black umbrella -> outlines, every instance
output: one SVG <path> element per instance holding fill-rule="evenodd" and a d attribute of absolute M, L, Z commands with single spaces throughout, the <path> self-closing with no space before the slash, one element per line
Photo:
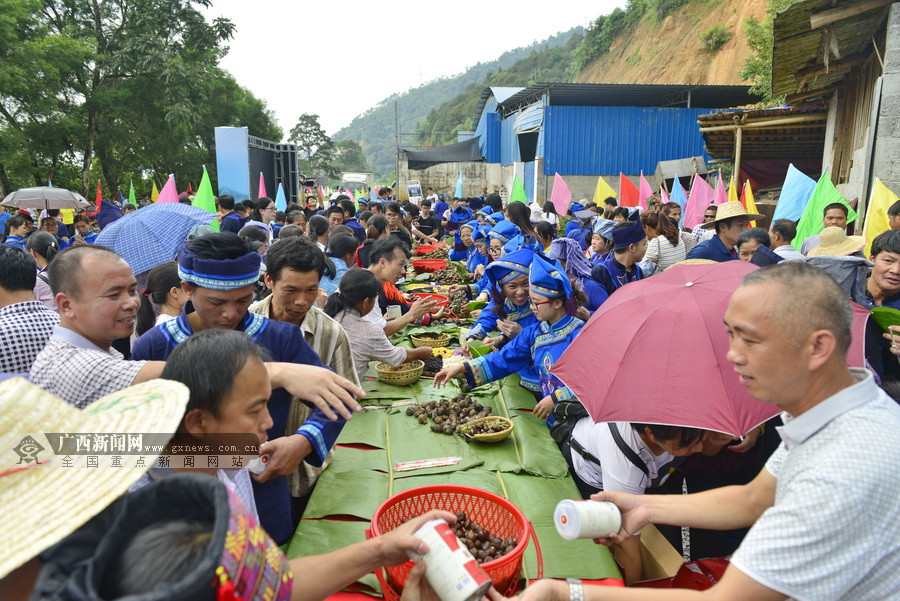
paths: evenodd
<path fill-rule="evenodd" d="M 21 188 L 7 195 L 2 202 L 2 206 L 23 209 L 81 209 L 91 207 L 90 203 L 81 195 L 63 188 L 47 187 L 35 187 L 31 188 Z"/>

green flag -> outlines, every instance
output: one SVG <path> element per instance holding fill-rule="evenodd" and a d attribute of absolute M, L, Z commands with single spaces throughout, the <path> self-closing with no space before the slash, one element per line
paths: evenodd
<path fill-rule="evenodd" d="M 136 208 L 137 208 L 136 196 L 135 191 L 133 184 L 133 182 L 134 181 L 130 182 L 130 187 L 128 200 L 130 204 Z"/>
<path fill-rule="evenodd" d="M 193 206 L 199 208 L 209 211 L 216 214 L 215 198 L 208 173 L 204 165 L 202 178 L 196 194 L 192 201 Z M 219 231 L 219 220 L 216 219 L 209 224 L 217 231 Z"/>
<path fill-rule="evenodd" d="M 516 174 L 514 180 L 510 197 L 509 202 L 522 202 L 523 204 L 527 204 L 527 197 L 522 183 Z"/>
<path fill-rule="evenodd" d="M 825 207 L 833 203 L 840 203 L 846 206 L 848 210 L 847 222 L 851 223 L 857 219 L 857 214 L 850 206 L 831 182 L 827 170 L 820 177 L 800 219 L 797 226 L 797 234 L 792 243 L 795 248 L 799 249 L 805 239 L 811 236 L 817 235 L 824 229 L 823 214 Z"/>

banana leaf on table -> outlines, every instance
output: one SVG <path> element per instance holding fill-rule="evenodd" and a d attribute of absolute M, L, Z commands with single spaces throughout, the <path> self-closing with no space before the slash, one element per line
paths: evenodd
<path fill-rule="evenodd" d="M 327 520 L 313 520 L 303 519 L 294 535 L 290 541 L 285 552 L 288 559 L 324 554 L 365 540 L 365 531 L 369 526 L 369 522 L 362 522 Z M 370 573 L 356 581 L 371 588 L 376 594 L 380 594 L 380 588 L 375 575 Z"/>
<path fill-rule="evenodd" d="M 390 477 L 387 473 L 371 470 L 362 469 L 350 471 L 334 471 L 329 468 L 322 472 L 315 489 L 303 514 L 303 518 L 323 518 L 328 516 L 349 515 L 365 520 L 370 520 L 378 506 L 389 497 Z"/>

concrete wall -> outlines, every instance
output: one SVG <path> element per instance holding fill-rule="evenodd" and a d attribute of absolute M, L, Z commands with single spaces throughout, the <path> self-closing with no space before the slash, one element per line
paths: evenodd
<path fill-rule="evenodd" d="M 896 193 L 900 193 L 900 2 L 895 2 L 891 7 L 889 15 L 885 48 L 885 61 L 882 85 L 882 94 L 873 160 L 872 176 L 880 179 L 885 185 Z"/>
<path fill-rule="evenodd" d="M 487 184 L 491 192 L 499 185 L 499 181 L 489 181 L 489 174 L 497 177 L 497 170 L 485 163 L 466 162 L 462 163 L 457 162 L 440 164 L 421 170 L 408 170 L 408 162 L 404 160 L 400 164 L 400 176 L 397 181 L 400 194 L 400 200 L 407 200 L 405 185 L 407 180 L 418 179 L 424 192 L 427 187 L 433 188 L 436 193 L 447 193 L 452 197 L 455 192 L 460 171 L 463 175 L 463 195 L 470 197 L 480 195 L 482 186 Z"/>

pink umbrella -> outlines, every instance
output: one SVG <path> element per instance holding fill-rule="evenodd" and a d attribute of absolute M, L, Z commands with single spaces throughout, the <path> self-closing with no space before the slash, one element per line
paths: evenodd
<path fill-rule="evenodd" d="M 703 428 L 740 436 L 780 412 L 779 407 L 755 400 L 741 384 L 726 357 L 730 342 L 722 322 L 730 297 L 744 276 L 758 267 L 743 260 L 722 263 L 698 265 L 677 265 L 659 275 L 623 286 L 598 309 L 551 371 L 565 383 L 582 402 L 596 422 L 625 421 Z"/>

